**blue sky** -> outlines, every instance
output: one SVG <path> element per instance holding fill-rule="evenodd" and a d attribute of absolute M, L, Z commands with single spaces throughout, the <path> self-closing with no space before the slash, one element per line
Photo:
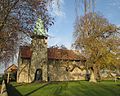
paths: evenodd
<path fill-rule="evenodd" d="M 74 8 L 74 0 L 64 0 L 63 4 L 62 5 L 62 10 L 61 8 L 62 12 L 62 15 L 58 16 L 56 16 L 55 20 L 55 24 L 50 28 L 49 32 L 50 36 L 51 36 L 53 37 L 49 38 L 49 44 L 48 42 L 49 46 L 50 46 L 58 44 L 58 45 L 62 45 L 62 44 L 69 48 L 70 48 L 70 46 L 72 42 L 72 37 L 73 27 L 75 15 Z"/>
<path fill-rule="evenodd" d="M 55 20 L 55 24 L 49 29 L 49 34 L 51 37 L 50 39 L 49 37 L 48 44 L 50 46 L 58 44 L 56 45 L 62 45 L 62 44 L 66 46 L 68 48 L 70 48 L 72 43 L 73 43 L 73 36 L 72 36 L 74 29 L 75 16 L 75 4 L 74 0 L 62 0 L 63 4 L 62 2 L 61 8 L 62 6 L 61 10 L 63 14 L 64 15 L 56 16 Z M 96 9 L 94 10 L 98 11 L 112 23 L 118 25 L 120 25 L 120 0 L 96 0 Z M 83 11 L 82 9 L 81 12 Z"/>

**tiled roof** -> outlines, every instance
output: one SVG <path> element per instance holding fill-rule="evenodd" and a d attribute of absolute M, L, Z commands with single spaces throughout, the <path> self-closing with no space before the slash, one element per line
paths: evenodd
<path fill-rule="evenodd" d="M 83 60 L 83 56 L 80 56 L 79 51 L 76 51 L 76 52 L 72 50 L 61 49 L 55 48 L 49 48 L 48 51 L 48 58 L 51 59 L 56 59 L 60 60 L 58 59 L 63 60 Z"/>
<path fill-rule="evenodd" d="M 48 48 L 48 53 L 47 53 L 48 55 L 48 59 L 55 60 L 85 60 L 85 58 L 81 55 L 80 54 L 78 51 L 76 52 L 72 50 L 61 49 L 55 48 Z M 20 47 L 20 54 L 21 58 L 26 58 L 30 59 L 32 54 L 31 49 L 30 51 L 30 47 L 26 46 L 22 46 L 24 47 Z M 80 55 L 77 55 L 78 54 Z"/>

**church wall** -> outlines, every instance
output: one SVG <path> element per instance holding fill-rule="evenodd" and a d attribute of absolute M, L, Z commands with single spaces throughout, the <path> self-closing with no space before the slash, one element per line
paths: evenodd
<path fill-rule="evenodd" d="M 68 81 L 72 80 L 70 81 L 75 80 L 85 80 L 86 70 L 82 67 L 85 67 L 80 63 L 82 62 L 70 61 L 56 60 L 49 60 L 48 63 L 49 67 L 48 70 L 48 74 L 50 81 Z"/>
<path fill-rule="evenodd" d="M 25 59 L 19 58 L 19 61 L 17 75 L 17 82 L 20 83 L 28 83 L 29 81 L 29 69 L 30 63 L 30 59 Z"/>

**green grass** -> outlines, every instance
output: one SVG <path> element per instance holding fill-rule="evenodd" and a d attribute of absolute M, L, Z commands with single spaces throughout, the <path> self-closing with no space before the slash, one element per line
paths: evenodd
<path fill-rule="evenodd" d="M 8 89 L 10 92 L 9 91 L 9 96 L 14 96 L 12 95 L 17 96 L 120 96 L 120 81 L 116 82 L 110 81 L 104 81 L 96 83 L 90 83 L 86 81 L 78 81 L 76 82 L 59 82 L 47 84 L 43 83 L 38 83 L 26 84 L 22 84 L 22 85 L 15 83 L 10 83 L 12 84 L 8 85 Z"/>

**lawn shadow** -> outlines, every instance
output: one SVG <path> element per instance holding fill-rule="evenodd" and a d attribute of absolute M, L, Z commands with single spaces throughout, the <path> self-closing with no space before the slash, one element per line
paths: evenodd
<path fill-rule="evenodd" d="M 8 96 L 23 96 L 15 87 L 10 84 L 7 84 L 6 88 L 7 86 L 7 90 Z"/>
<path fill-rule="evenodd" d="M 13 85 L 13 87 L 16 87 L 23 86 L 23 83 L 17 85 Z"/>
<path fill-rule="evenodd" d="M 24 95 L 24 96 L 28 96 L 33 93 L 45 87 L 46 86 L 47 86 L 51 83 L 46 83 L 48 84 L 45 84 L 34 90 Z"/>
<path fill-rule="evenodd" d="M 118 84 L 116 85 L 120 87 L 120 84 Z"/>

